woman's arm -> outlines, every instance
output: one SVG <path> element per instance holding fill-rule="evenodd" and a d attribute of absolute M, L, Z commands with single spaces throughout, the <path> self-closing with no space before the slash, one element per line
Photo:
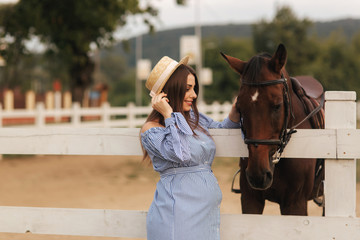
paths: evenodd
<path fill-rule="evenodd" d="M 210 128 L 239 128 L 241 127 L 240 120 L 240 114 L 236 109 L 236 105 L 237 99 L 235 99 L 232 105 L 231 111 L 230 112 L 227 118 L 226 118 L 222 121 L 215 121 L 209 117 L 205 115 L 200 113 L 200 123 L 203 127 Z"/>
<path fill-rule="evenodd" d="M 154 156 L 169 161 L 176 162 L 180 162 L 189 161 L 191 155 L 188 142 L 187 135 L 194 135 L 190 127 L 182 114 L 176 112 L 171 114 L 169 118 L 165 119 L 165 127 L 157 124 L 149 122 L 145 124 L 142 130 L 141 138 L 142 144 L 144 148 L 148 153 L 152 160 Z"/>
<path fill-rule="evenodd" d="M 236 123 L 240 122 L 240 114 L 237 110 L 236 107 L 237 101 L 237 97 L 236 97 L 233 102 L 232 107 L 232 108 L 229 114 L 229 118 L 232 122 L 236 122 Z"/>

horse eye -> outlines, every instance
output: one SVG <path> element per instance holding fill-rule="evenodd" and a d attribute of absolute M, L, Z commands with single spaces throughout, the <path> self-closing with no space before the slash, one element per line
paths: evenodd
<path fill-rule="evenodd" d="M 275 104 L 273 107 L 274 111 L 279 111 L 281 107 L 282 104 L 281 103 L 279 104 Z"/>

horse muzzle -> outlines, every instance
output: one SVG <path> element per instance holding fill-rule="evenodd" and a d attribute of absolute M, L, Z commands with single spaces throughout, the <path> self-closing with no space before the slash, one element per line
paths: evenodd
<path fill-rule="evenodd" d="M 273 173 L 269 170 L 262 172 L 262 174 L 256 175 L 251 174 L 247 168 L 246 173 L 246 177 L 249 184 L 253 189 L 260 190 L 265 190 L 269 188 L 272 184 L 273 180 Z"/>
<path fill-rule="evenodd" d="M 261 155 L 255 154 L 256 155 L 250 154 L 248 159 L 248 163 L 245 171 L 247 180 L 251 188 L 258 190 L 266 190 L 272 185 L 273 181 L 273 175 L 275 166 L 275 162 L 274 155 L 276 155 L 275 150 L 270 150 L 269 152 L 265 152 Z"/>

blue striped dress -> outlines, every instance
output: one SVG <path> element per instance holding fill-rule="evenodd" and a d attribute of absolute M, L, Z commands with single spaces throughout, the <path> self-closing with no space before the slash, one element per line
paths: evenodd
<path fill-rule="evenodd" d="M 172 117 L 165 120 L 165 128 L 161 127 L 153 127 L 141 134 L 141 141 L 144 148 L 148 153 L 153 163 L 154 170 L 160 173 L 160 179 L 157 186 L 153 201 L 148 212 L 147 219 L 147 240 L 220 240 L 220 235 L 219 231 L 220 223 L 220 205 L 222 198 L 222 194 L 217 181 L 211 170 L 211 165 L 215 155 L 215 145 L 213 139 L 203 132 L 199 130 L 195 130 L 196 135 L 193 134 L 182 113 L 172 113 Z M 221 122 L 217 122 L 200 113 L 199 123 L 206 131 L 210 128 L 239 128 L 241 124 L 233 122 L 227 118 Z"/>

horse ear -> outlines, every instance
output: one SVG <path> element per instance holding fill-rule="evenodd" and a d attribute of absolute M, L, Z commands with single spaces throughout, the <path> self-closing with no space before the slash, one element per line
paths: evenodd
<path fill-rule="evenodd" d="M 278 73 L 281 73 L 281 69 L 285 66 L 287 59 L 287 51 L 284 45 L 280 43 L 275 53 L 271 59 L 270 64 L 273 68 L 274 71 Z"/>
<path fill-rule="evenodd" d="M 221 52 L 220 53 L 229 64 L 233 70 L 234 70 L 240 74 L 241 76 L 243 71 L 243 70 L 245 63 L 246 62 L 242 61 L 241 60 L 234 57 L 229 56 Z"/>

